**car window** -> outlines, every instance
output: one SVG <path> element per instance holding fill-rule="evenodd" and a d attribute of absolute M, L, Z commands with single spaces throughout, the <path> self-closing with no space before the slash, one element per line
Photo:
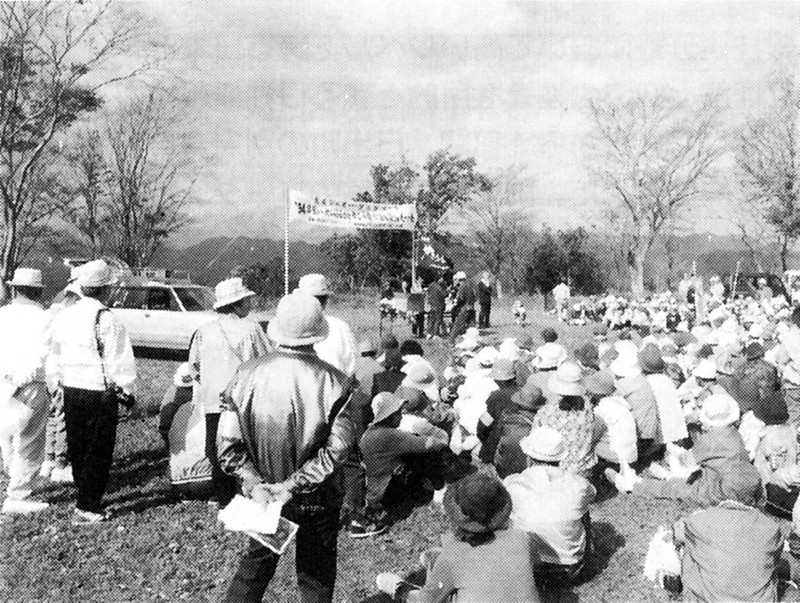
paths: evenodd
<path fill-rule="evenodd" d="M 214 295 L 211 290 L 203 287 L 176 287 L 175 292 L 183 305 L 186 311 L 208 311 L 213 309 L 214 299 Z"/>
<path fill-rule="evenodd" d="M 171 294 L 170 289 L 158 287 L 149 289 L 147 299 L 147 307 L 151 310 L 176 311 L 181 311 Z"/>
<path fill-rule="evenodd" d="M 123 287 L 118 290 L 110 304 L 111 308 L 136 309 L 147 309 L 147 289 L 142 287 Z"/>

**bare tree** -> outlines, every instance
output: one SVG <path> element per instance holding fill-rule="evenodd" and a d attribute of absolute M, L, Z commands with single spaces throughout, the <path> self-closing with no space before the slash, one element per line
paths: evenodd
<path fill-rule="evenodd" d="M 737 164 L 741 171 L 746 203 L 751 206 L 751 213 L 763 219 L 774 231 L 778 238 L 780 260 L 784 272 L 788 267 L 788 254 L 800 235 L 800 162 L 798 158 L 798 143 L 800 139 L 798 124 L 800 117 L 800 98 L 792 76 L 782 76 L 774 79 L 769 86 L 771 96 L 770 103 L 763 115 L 748 119 L 739 138 Z"/>
<path fill-rule="evenodd" d="M 174 126 L 178 122 L 179 108 L 174 100 L 162 94 L 152 93 L 137 98 L 110 115 L 106 133 L 109 155 L 110 186 L 106 232 L 109 239 L 109 249 L 131 266 L 146 265 L 167 238 L 191 222 L 186 207 L 194 201 L 193 188 L 196 178 L 193 166 L 182 137 Z"/>
<path fill-rule="evenodd" d="M 701 190 L 723 148 L 717 133 L 721 108 L 716 97 L 705 97 L 695 105 L 661 95 L 651 96 L 638 96 L 619 102 L 594 100 L 590 102 L 593 130 L 589 144 L 589 169 L 611 196 L 630 221 L 629 242 L 625 251 L 633 295 L 640 296 L 644 293 L 644 268 L 647 255 L 665 224 L 680 214 Z"/>
<path fill-rule="evenodd" d="M 532 181 L 523 176 L 524 168 L 519 166 L 512 166 L 489 178 L 489 185 L 486 190 L 477 195 L 465 208 L 472 234 L 475 240 L 477 253 L 490 272 L 498 277 L 503 273 L 503 268 L 514 265 L 519 231 L 526 217 L 521 210 Z"/>
<path fill-rule="evenodd" d="M 76 133 L 70 143 L 70 148 L 65 153 L 71 165 L 73 201 L 67 209 L 65 217 L 74 225 L 85 240 L 92 258 L 99 257 L 104 249 L 104 238 L 105 230 L 108 226 L 108 199 L 110 184 L 110 175 L 103 153 L 103 140 L 99 131 L 93 128 L 88 128 Z"/>
<path fill-rule="evenodd" d="M 62 195 L 46 189 L 55 180 L 48 172 L 58 161 L 52 161 L 56 136 L 82 115 L 95 110 L 101 102 L 98 92 L 104 85 L 134 76 L 146 67 L 142 64 L 123 71 L 110 64 L 110 60 L 129 49 L 138 36 L 141 22 L 133 16 L 122 17 L 111 9 L 110 3 L 42 2 L 7 2 L 0 5 L 0 155 L 0 197 L 4 230 L 0 270 L 3 282 L 8 279 L 17 265 L 25 236 L 46 230 L 47 221 L 59 209 Z"/>

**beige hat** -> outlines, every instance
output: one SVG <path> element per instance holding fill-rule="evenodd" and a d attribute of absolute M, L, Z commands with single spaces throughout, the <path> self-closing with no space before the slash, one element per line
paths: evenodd
<path fill-rule="evenodd" d="M 708 427 L 718 427 L 730 425 L 738 421 L 740 414 L 739 406 L 735 399 L 729 395 L 724 393 L 720 393 L 709 396 L 703 403 L 699 415 L 700 420 L 702 425 Z"/>
<path fill-rule="evenodd" d="M 554 342 L 548 342 L 538 347 L 535 352 L 535 356 L 532 362 L 533 366 L 540 369 L 552 369 L 558 366 L 568 358 L 568 352 L 561 344 Z"/>
<path fill-rule="evenodd" d="M 321 274 L 307 274 L 300 278 L 298 285 L 298 289 L 313 296 L 327 296 L 331 294 L 329 282 L 325 276 Z"/>
<path fill-rule="evenodd" d="M 78 278 L 78 283 L 81 287 L 96 288 L 107 286 L 113 284 L 115 280 L 114 274 L 112 269 L 103 259 L 99 259 L 88 262 L 80 267 Z"/>
<path fill-rule="evenodd" d="M 185 362 L 179 365 L 174 375 L 173 382 L 176 387 L 190 387 L 193 385 L 193 381 L 190 368 L 189 363 Z"/>
<path fill-rule="evenodd" d="M 274 319 L 269 322 L 267 329 L 268 337 L 279 345 L 294 346 L 310 345 L 323 340 L 328 336 L 329 330 L 328 323 L 324 316 L 320 302 L 313 297 L 301 291 L 296 291 L 285 296 L 279 301 Z"/>
<path fill-rule="evenodd" d="M 580 366 L 570 361 L 568 361 L 561 364 L 548 381 L 548 387 L 552 393 L 562 396 L 583 396 L 586 390 L 583 381 L 583 372 Z"/>
<path fill-rule="evenodd" d="M 717 370 L 715 361 L 712 359 L 703 359 L 698 363 L 693 372 L 694 377 L 712 380 L 717 378 Z"/>
<path fill-rule="evenodd" d="M 215 296 L 216 300 L 214 305 L 214 309 L 219 309 L 237 302 L 243 299 L 254 296 L 256 294 L 245 287 L 241 278 L 237 277 L 233 277 L 220 282 L 215 286 Z"/>
<path fill-rule="evenodd" d="M 550 427 L 544 426 L 533 427 L 530 434 L 520 440 L 520 448 L 525 454 L 533 459 L 545 462 L 560 462 L 567 456 L 567 450 L 562 437 L 558 431 Z"/>
<path fill-rule="evenodd" d="M 402 408 L 405 400 L 394 394 L 389 392 L 383 392 L 376 395 L 371 402 L 371 406 L 373 413 L 373 424 L 381 422 Z"/>
<path fill-rule="evenodd" d="M 12 280 L 7 283 L 9 285 L 13 287 L 21 287 L 44 288 L 42 276 L 42 272 L 37 269 L 20 267 L 16 269 Z"/>
<path fill-rule="evenodd" d="M 418 361 L 403 368 L 406 375 L 401 383 L 402 386 L 421 391 L 429 398 L 435 401 L 439 401 L 439 389 L 437 376 L 427 361 Z"/>
<path fill-rule="evenodd" d="M 516 378 L 513 361 L 501 357 L 494 362 L 492 370 L 489 376 L 492 379 L 496 381 L 509 381 Z"/>

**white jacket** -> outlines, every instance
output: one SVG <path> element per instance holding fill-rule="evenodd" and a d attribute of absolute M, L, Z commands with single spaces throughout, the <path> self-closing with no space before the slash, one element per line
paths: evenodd
<path fill-rule="evenodd" d="M 353 334 L 348 324 L 336 317 L 325 315 L 329 328 L 329 333 L 326 339 L 314 345 L 315 350 L 320 358 L 350 376 L 355 374 L 357 351 L 357 345 Z"/>
<path fill-rule="evenodd" d="M 119 320 L 100 302 L 92 298 L 82 298 L 74 304 L 61 310 L 53 321 L 51 346 L 52 356 L 49 370 L 53 373 L 50 377 L 66 387 L 96 391 L 103 391 L 107 385 L 114 384 L 130 394 L 136 377 L 136 367 L 131 344 L 126 330 Z M 98 337 L 103 344 L 104 350 L 102 362 L 98 349 Z M 99 311 L 104 310 L 101 315 L 96 330 L 95 326 Z"/>
<path fill-rule="evenodd" d="M 679 394 L 672 380 L 664 374 L 650 374 L 647 378 L 657 402 L 661 437 L 664 443 L 676 442 L 687 437 L 688 433 Z"/>
<path fill-rule="evenodd" d="M 45 365 L 49 352 L 49 335 L 50 317 L 46 310 L 38 303 L 17 297 L 12 303 L 0 308 L 0 333 L 2 333 L 3 344 L 0 348 L 0 378 L 16 388 L 34 381 L 45 381 Z"/>

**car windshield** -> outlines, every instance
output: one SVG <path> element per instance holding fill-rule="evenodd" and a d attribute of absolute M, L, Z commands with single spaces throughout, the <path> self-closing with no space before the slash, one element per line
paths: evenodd
<path fill-rule="evenodd" d="M 186 311 L 208 311 L 213 309 L 214 299 L 214 294 L 210 289 L 203 287 L 175 287 L 175 291 Z"/>

